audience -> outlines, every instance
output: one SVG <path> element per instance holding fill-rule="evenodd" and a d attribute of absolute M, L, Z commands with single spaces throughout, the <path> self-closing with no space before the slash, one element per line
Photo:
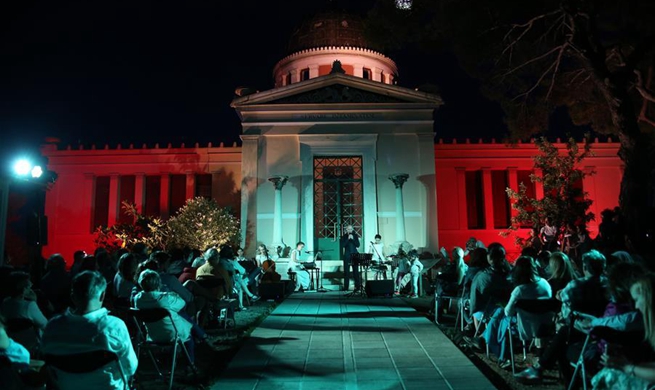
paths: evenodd
<path fill-rule="evenodd" d="M 115 275 L 113 281 L 113 293 L 115 298 L 120 301 L 128 303 L 128 307 L 132 291 L 136 285 L 135 280 L 137 268 L 138 266 L 137 259 L 132 253 L 125 253 L 119 258 L 118 265 L 118 270 Z"/>
<path fill-rule="evenodd" d="M 554 295 L 568 285 L 568 283 L 577 278 L 573 265 L 566 254 L 562 252 L 553 252 L 549 258 L 549 262 L 550 276 L 548 280 Z"/>
<path fill-rule="evenodd" d="M 220 261 L 222 256 L 227 256 L 232 257 L 232 251 L 224 248 L 229 248 L 227 246 L 221 249 L 221 256 L 215 248 L 208 249 L 204 254 L 204 258 L 206 259 L 206 263 L 198 268 L 196 272 L 196 276 L 198 280 L 205 279 L 219 279 L 224 282 L 219 286 L 216 287 L 217 298 L 221 299 L 225 297 L 229 297 L 233 290 L 233 286 L 231 276 L 226 269 L 222 267 Z"/>
<path fill-rule="evenodd" d="M 491 243 L 488 248 L 487 260 L 490 266 L 482 272 L 478 273 L 472 283 L 470 298 L 470 311 L 474 319 L 475 328 L 478 329 L 480 321 L 485 313 L 488 314 L 494 310 L 496 305 L 506 303 L 509 298 L 512 286 L 508 279 L 511 268 L 506 259 L 506 252 L 504 247 L 498 243 Z"/>
<path fill-rule="evenodd" d="M 190 355 L 192 362 L 194 361 L 195 344 L 192 336 L 194 336 L 200 341 L 207 342 L 212 341 L 202 328 L 195 324 L 184 310 L 185 302 L 179 295 L 174 292 L 165 292 L 161 291 L 162 283 L 161 278 L 161 274 L 151 270 L 144 270 L 139 277 L 138 282 L 141 287 L 142 291 L 135 296 L 134 301 L 134 306 L 138 309 L 164 308 L 170 312 L 172 318 L 165 318 L 155 323 L 146 324 L 148 331 L 148 337 L 154 341 L 165 342 L 173 341 L 176 329 L 179 338 L 183 341 Z"/>
<path fill-rule="evenodd" d="M 40 283 L 40 289 L 43 295 L 53 306 L 55 313 L 61 313 L 67 308 L 70 303 L 70 277 L 66 270 L 66 264 L 64 258 L 59 254 L 55 254 L 50 257 L 46 263 L 45 274 Z"/>
<path fill-rule="evenodd" d="M 64 314 L 53 318 L 47 325 L 44 332 L 42 342 L 42 352 L 46 355 L 60 356 L 102 350 L 106 350 L 116 354 L 123 373 L 129 378 L 135 374 L 138 363 L 127 328 L 124 322 L 116 317 L 109 315 L 107 309 L 102 307 L 105 296 L 107 283 L 103 276 L 99 272 L 91 271 L 82 271 L 73 279 L 71 297 L 74 306 Z M 67 373 L 54 368 L 57 388 L 66 389 L 124 389 L 126 385 L 118 367 L 113 362 L 106 366 L 91 373 L 79 374 Z"/>
<path fill-rule="evenodd" d="M 655 381 L 655 361 L 631 361 L 620 353 L 609 354 L 605 352 L 600 359 L 605 367 L 592 378 L 593 389 L 650 389 Z M 651 349 L 655 349 L 655 308 L 653 296 L 655 289 L 655 274 L 646 274 L 638 278 L 632 285 L 630 289 L 631 296 L 635 303 L 636 309 L 641 313 L 645 335 L 645 339 Z"/>
<path fill-rule="evenodd" d="M 33 328 L 20 331 L 12 334 L 12 338 L 28 349 L 33 354 L 37 354 L 42 332 L 46 328 L 47 320 L 36 303 L 36 294 L 32 289 L 32 284 L 30 279 L 30 275 L 24 272 L 17 271 L 10 274 L 11 296 L 3 301 L 0 307 L 0 312 L 6 320 L 19 319 L 28 319 L 33 323 Z"/>

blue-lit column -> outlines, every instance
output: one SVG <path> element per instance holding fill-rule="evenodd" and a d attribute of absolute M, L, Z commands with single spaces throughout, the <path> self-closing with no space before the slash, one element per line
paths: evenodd
<path fill-rule="evenodd" d="M 272 253 L 277 253 L 277 248 L 280 247 L 284 248 L 282 236 L 282 194 L 281 196 L 282 189 L 288 180 L 288 176 L 273 176 L 268 178 L 269 181 L 273 183 L 275 189 L 274 202 L 273 229 Z"/>
<path fill-rule="evenodd" d="M 406 235 L 404 215 L 404 202 L 403 198 L 402 187 L 409 177 L 409 175 L 404 173 L 399 173 L 390 175 L 389 178 L 394 184 L 396 189 L 396 241 L 406 241 Z"/>

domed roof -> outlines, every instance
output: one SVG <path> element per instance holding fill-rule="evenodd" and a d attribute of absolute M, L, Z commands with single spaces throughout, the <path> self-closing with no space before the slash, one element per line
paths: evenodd
<path fill-rule="evenodd" d="M 365 38 L 363 20 L 357 16 L 341 12 L 325 12 L 317 15 L 303 22 L 299 28 L 292 35 L 288 47 L 288 54 L 294 53 L 303 50 L 314 48 L 334 46 L 337 47 L 352 47 L 373 49 L 370 44 Z"/>

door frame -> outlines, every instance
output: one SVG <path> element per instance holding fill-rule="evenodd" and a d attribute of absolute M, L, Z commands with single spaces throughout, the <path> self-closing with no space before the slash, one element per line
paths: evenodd
<path fill-rule="evenodd" d="M 360 240 L 360 250 L 365 251 L 367 240 L 372 239 L 378 230 L 377 189 L 376 162 L 377 157 L 376 148 L 378 134 L 339 134 L 337 135 L 299 135 L 300 151 L 300 160 L 302 167 L 302 196 L 301 238 L 307 245 L 307 251 L 314 251 L 314 156 L 332 156 L 336 157 L 351 156 L 362 156 L 362 165 L 363 217 L 362 236 Z"/>

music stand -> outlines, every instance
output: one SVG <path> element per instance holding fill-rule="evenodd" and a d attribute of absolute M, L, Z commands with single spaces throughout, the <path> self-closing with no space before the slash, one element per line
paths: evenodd
<path fill-rule="evenodd" d="M 323 260 L 321 251 L 318 251 L 315 256 L 315 260 L 320 260 L 321 267 L 319 269 L 316 292 L 327 292 L 328 290 L 324 288 L 322 283 L 323 279 L 322 275 L 323 273 Z"/>
<path fill-rule="evenodd" d="M 351 256 L 351 264 L 354 265 L 356 264 L 359 265 L 359 269 L 361 288 L 350 293 L 345 295 L 345 297 L 349 297 L 358 296 L 362 297 L 366 296 L 365 288 L 365 284 L 367 281 L 367 271 L 370 266 L 372 258 L 372 254 L 366 253 L 352 253 Z"/>

